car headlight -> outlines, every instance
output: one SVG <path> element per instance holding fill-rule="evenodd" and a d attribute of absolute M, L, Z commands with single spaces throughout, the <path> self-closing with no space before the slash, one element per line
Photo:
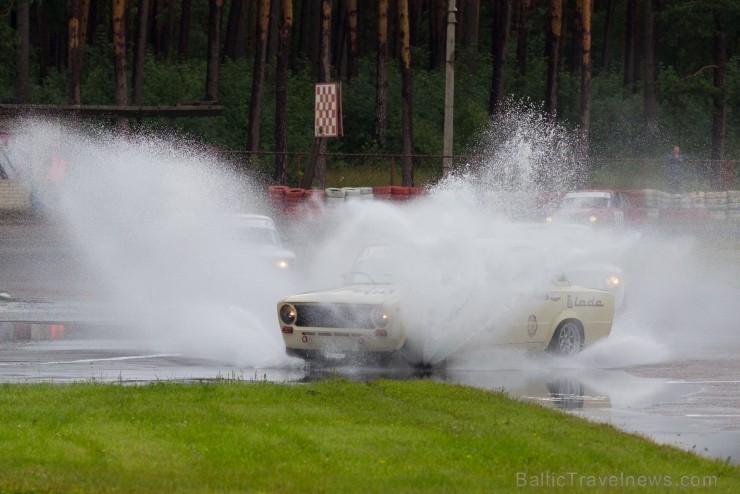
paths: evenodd
<path fill-rule="evenodd" d="M 371 322 L 375 328 L 380 329 L 387 327 L 389 320 L 389 315 L 382 305 L 377 305 L 373 310 L 371 314 Z"/>
<path fill-rule="evenodd" d="M 598 221 L 598 216 L 596 215 L 590 215 L 588 219 L 590 223 L 594 223 Z"/>
<path fill-rule="evenodd" d="M 296 322 L 297 318 L 297 311 L 295 307 L 289 304 L 283 304 L 279 310 L 279 317 L 281 322 L 286 325 L 292 325 Z"/>
<path fill-rule="evenodd" d="M 615 275 L 610 275 L 612 276 L 608 276 L 605 280 L 605 284 L 606 288 L 610 290 L 614 290 L 618 288 L 621 284 L 621 280 L 619 276 Z"/>
<path fill-rule="evenodd" d="M 280 259 L 276 261 L 276 265 L 279 269 L 284 270 L 288 270 L 292 268 L 292 264 L 290 260 L 288 259 Z"/>
<path fill-rule="evenodd" d="M 546 218 L 546 222 L 548 223 L 552 223 L 553 221 L 553 217 L 551 216 L 547 216 Z"/>

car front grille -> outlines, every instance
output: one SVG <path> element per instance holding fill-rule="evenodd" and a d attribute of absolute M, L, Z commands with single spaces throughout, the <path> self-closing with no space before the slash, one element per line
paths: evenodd
<path fill-rule="evenodd" d="M 336 328 L 361 329 L 372 329 L 371 315 L 374 305 L 362 304 L 333 304 L 329 305 L 309 304 L 296 304 L 297 316 L 296 326 L 303 327 Z"/>

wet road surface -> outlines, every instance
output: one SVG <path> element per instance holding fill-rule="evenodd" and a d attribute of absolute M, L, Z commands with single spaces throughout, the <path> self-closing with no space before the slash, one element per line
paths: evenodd
<path fill-rule="evenodd" d="M 616 427 L 708 456 L 740 462 L 740 328 L 723 331 L 720 337 L 694 351 L 690 337 L 684 347 L 661 359 L 603 359 L 598 352 L 586 353 L 574 362 L 564 362 L 548 356 L 534 358 L 524 355 L 500 355 L 479 365 L 475 360 L 453 359 L 445 367 L 419 371 L 399 362 L 385 367 L 337 362 L 324 365 L 307 365 L 296 359 L 283 358 L 279 364 L 262 366 L 236 365 L 231 361 L 199 355 L 147 339 L 131 337 L 132 333 L 117 325 L 100 304 L 91 304 L 101 290 L 83 267 L 74 264 L 74 248 L 42 229 L 0 224 L 0 290 L 8 295 L 0 299 L 0 382 L 24 383 L 97 381 L 131 384 L 165 380 L 185 382 L 222 379 L 286 382 L 299 382 L 341 375 L 354 380 L 423 378 L 505 392 L 510 396 L 563 410 L 588 419 L 609 423 Z M 619 352 L 619 341 L 632 341 L 615 333 L 616 344 L 609 352 Z"/>

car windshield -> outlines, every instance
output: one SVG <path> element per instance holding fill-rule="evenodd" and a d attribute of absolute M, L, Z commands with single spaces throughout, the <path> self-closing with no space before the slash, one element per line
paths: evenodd
<path fill-rule="evenodd" d="M 351 284 L 365 284 L 370 283 L 385 284 L 389 284 L 395 281 L 393 264 L 390 259 L 368 259 L 356 261 L 351 268 L 345 275 L 345 282 Z"/>
<path fill-rule="evenodd" d="M 566 196 L 561 203 L 561 208 L 568 209 L 578 209 L 601 208 L 607 208 L 609 205 L 609 198 L 605 196 Z"/>
<path fill-rule="evenodd" d="M 0 140 L 0 178 L 2 179 L 13 178 L 15 170 L 10 161 L 6 153 L 4 148 L 5 144 Z"/>
<path fill-rule="evenodd" d="M 267 246 L 276 246 L 280 245 L 280 240 L 275 230 L 261 227 L 242 227 L 238 229 L 238 238 L 254 245 Z"/>
<path fill-rule="evenodd" d="M 386 246 L 371 246 L 364 249 L 358 257 L 348 272 L 344 276 L 344 282 L 351 284 L 365 284 L 369 283 L 388 284 L 392 283 L 396 280 L 395 274 L 398 272 L 400 255 L 393 249 Z"/>

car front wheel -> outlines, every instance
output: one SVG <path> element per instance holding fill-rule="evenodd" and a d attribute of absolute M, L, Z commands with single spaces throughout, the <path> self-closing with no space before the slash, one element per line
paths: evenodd
<path fill-rule="evenodd" d="M 569 356 L 574 355 L 581 351 L 584 341 L 584 336 L 581 324 L 575 320 L 566 320 L 561 323 L 556 330 L 550 343 L 548 349 L 554 353 L 565 356 Z"/>

